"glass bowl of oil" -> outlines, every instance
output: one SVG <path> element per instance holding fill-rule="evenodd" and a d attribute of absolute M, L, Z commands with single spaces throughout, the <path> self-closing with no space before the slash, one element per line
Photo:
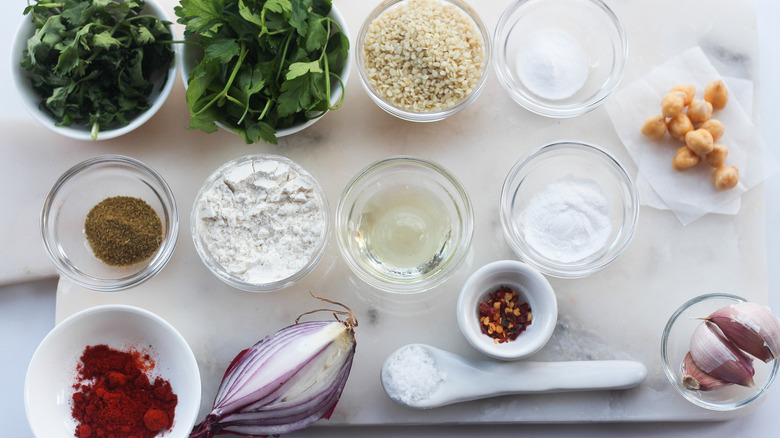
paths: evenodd
<path fill-rule="evenodd" d="M 473 209 L 467 193 L 459 181 L 448 171 L 438 164 L 421 158 L 409 156 L 395 156 L 375 162 L 357 174 L 346 187 L 338 203 L 336 215 L 337 242 L 340 252 L 355 275 L 370 285 L 383 291 L 409 294 L 430 290 L 447 280 L 463 261 L 470 247 L 474 225 Z"/>

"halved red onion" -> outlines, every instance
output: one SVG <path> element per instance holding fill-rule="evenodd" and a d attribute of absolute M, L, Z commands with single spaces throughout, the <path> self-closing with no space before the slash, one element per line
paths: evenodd
<path fill-rule="evenodd" d="M 287 433 L 307 427 L 322 418 L 329 418 L 338 402 L 350 372 L 356 346 L 353 328 L 357 325 L 350 319 L 346 321 L 318 321 L 298 323 L 284 328 L 237 355 L 227 369 L 216 395 L 212 411 L 190 434 L 190 438 L 209 438 L 221 433 L 227 433 L 255 437 Z"/>

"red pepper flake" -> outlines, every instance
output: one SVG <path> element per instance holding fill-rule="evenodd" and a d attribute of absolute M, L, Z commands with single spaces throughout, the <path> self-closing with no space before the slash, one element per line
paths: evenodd
<path fill-rule="evenodd" d="M 478 310 L 481 332 L 493 338 L 495 343 L 501 343 L 513 341 L 532 323 L 532 313 L 528 302 L 519 302 L 519 294 L 507 286 L 500 286 L 497 290 L 489 294 L 485 301 L 480 302 Z"/>

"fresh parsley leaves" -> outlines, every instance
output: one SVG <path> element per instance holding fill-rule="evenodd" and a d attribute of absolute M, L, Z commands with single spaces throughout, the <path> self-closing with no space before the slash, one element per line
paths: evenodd
<path fill-rule="evenodd" d="M 175 56 L 171 47 L 172 35 L 166 26 L 170 22 L 162 22 L 157 17 L 141 14 L 145 4 L 142 0 L 37 0 L 35 4 L 28 5 L 23 12 L 30 15 L 35 25 L 35 33 L 29 40 L 20 65 L 28 72 L 33 88 L 41 97 L 40 106 L 57 120 L 57 126 L 69 126 L 76 122 L 91 127 L 92 138 L 96 139 L 100 129 L 116 124 L 127 125 L 129 119 L 150 107 L 149 97 L 155 87 L 150 79 L 156 75 L 165 75 Z"/>
<path fill-rule="evenodd" d="M 203 47 L 203 57 L 190 73 L 186 98 L 191 115 L 190 128 L 211 132 L 217 131 L 216 121 L 228 127 L 242 137 L 247 144 L 262 141 L 277 144 L 276 130 L 305 122 L 340 106 L 330 104 L 331 80 L 342 82 L 339 76 L 348 60 L 349 41 L 336 22 L 328 16 L 332 7 L 331 0 L 182 0 L 175 10 L 179 23 L 186 25 L 185 40 Z"/>

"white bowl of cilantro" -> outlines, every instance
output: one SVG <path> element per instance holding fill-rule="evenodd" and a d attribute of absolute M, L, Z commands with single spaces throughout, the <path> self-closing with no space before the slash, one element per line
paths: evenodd
<path fill-rule="evenodd" d="M 173 88 L 177 70 L 172 23 L 165 11 L 155 0 L 96 2 L 86 0 L 55 4 L 50 0 L 33 0 L 25 10 L 25 16 L 16 34 L 12 47 L 13 79 L 25 105 L 33 117 L 44 126 L 61 135 L 80 140 L 106 140 L 128 133 L 146 122 L 160 109 Z"/>
<path fill-rule="evenodd" d="M 279 138 L 298 132 L 312 125 L 328 112 L 339 108 L 343 102 L 344 88 L 350 73 L 348 28 L 342 16 L 330 0 L 312 0 L 308 2 L 266 2 L 262 0 L 224 0 L 223 8 L 205 15 L 198 2 L 183 0 L 175 10 L 179 23 L 185 25 L 184 37 L 187 42 L 179 52 L 182 78 L 187 88 L 187 101 L 190 112 L 190 129 L 199 129 L 209 133 L 217 131 L 220 127 L 236 133 L 248 144 L 261 142 L 276 144 Z"/>

